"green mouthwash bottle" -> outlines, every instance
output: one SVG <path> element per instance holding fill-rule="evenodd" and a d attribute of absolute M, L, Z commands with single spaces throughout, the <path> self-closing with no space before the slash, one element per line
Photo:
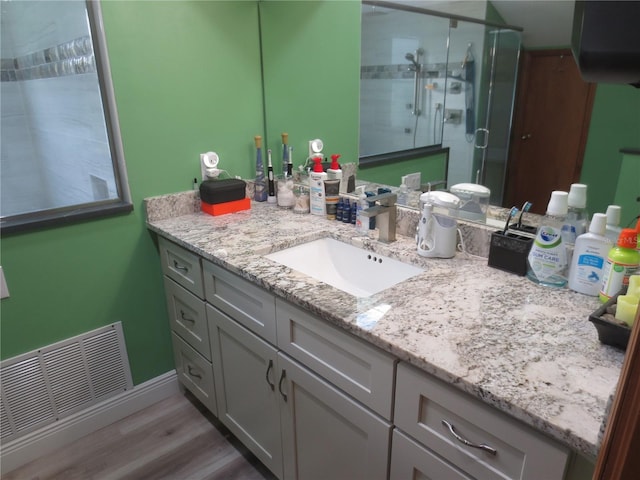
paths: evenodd
<path fill-rule="evenodd" d="M 629 277 L 637 272 L 640 262 L 640 252 L 636 251 L 637 241 L 637 233 L 635 229 L 622 229 L 616 246 L 609 251 L 607 261 L 604 268 L 603 275 L 603 283 L 599 295 L 600 300 L 604 303 L 621 290 L 624 285 L 628 285 L 629 281 Z"/>
<path fill-rule="evenodd" d="M 564 287 L 567 283 L 567 274 L 568 262 L 566 245 L 562 233 L 562 229 L 566 222 L 568 207 L 568 193 L 563 191 L 553 191 L 544 217 L 539 228 L 527 259 L 528 263 L 527 278 L 534 282 L 545 286 L 558 287 Z"/>

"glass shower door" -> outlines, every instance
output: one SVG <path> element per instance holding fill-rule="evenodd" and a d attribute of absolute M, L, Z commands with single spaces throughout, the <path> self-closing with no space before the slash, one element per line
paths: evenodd
<path fill-rule="evenodd" d="M 485 38 L 485 53 L 478 117 L 478 125 L 474 141 L 474 169 L 478 182 L 491 190 L 490 204 L 503 205 L 503 200 L 512 120 L 521 40 L 520 32 L 492 27 L 487 27 Z"/>

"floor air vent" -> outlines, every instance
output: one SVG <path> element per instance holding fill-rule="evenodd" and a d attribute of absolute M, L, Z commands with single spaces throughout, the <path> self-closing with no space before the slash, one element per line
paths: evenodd
<path fill-rule="evenodd" d="M 1 436 L 3 443 L 14 439 L 131 388 L 132 382 L 121 323 L 119 322 L 13 358 L 0 362 L 1 399 L 0 403 Z"/>

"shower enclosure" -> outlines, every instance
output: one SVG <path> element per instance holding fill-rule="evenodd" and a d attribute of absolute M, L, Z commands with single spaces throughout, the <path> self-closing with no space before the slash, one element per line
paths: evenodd
<path fill-rule="evenodd" d="M 475 19 L 425 10 L 420 8 L 379 2 L 363 2 L 362 13 L 360 128 L 360 158 L 385 154 L 392 162 L 395 155 L 401 156 L 412 150 L 445 147 L 449 149 L 448 186 L 464 182 L 477 182 L 490 187 L 492 204 L 502 203 L 520 47 L 520 31 L 515 27 L 499 26 Z M 390 179 L 389 184 L 395 185 L 398 179 Z"/>

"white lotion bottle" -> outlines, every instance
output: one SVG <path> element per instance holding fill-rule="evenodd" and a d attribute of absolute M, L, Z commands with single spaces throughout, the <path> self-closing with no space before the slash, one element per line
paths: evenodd
<path fill-rule="evenodd" d="M 310 202 L 310 213 L 314 215 L 325 216 L 326 214 L 326 208 L 324 184 L 324 180 L 327 179 L 327 173 L 323 171 L 322 163 L 322 158 L 318 156 L 313 158 L 314 164 L 312 171 L 309 174 Z"/>
<path fill-rule="evenodd" d="M 568 285 L 571 290 L 587 295 L 597 297 L 603 280 L 603 275 L 608 253 L 614 244 L 605 235 L 607 219 L 607 214 L 595 213 L 592 218 L 588 232 L 581 235 L 576 239 L 574 252 L 569 272 L 569 280 Z"/>

